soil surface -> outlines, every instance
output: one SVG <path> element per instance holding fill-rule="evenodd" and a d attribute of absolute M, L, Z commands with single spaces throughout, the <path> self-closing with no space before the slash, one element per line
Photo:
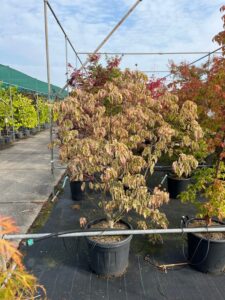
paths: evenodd
<path fill-rule="evenodd" d="M 216 233 L 211 232 L 209 233 L 195 233 L 197 236 L 212 240 L 225 240 L 225 232 L 214 232 Z M 202 220 L 196 220 L 194 221 L 189 223 L 188 227 L 205 227 L 207 226 L 206 221 Z M 216 222 L 212 222 L 208 227 L 213 227 L 224 226 Z"/>
<path fill-rule="evenodd" d="M 104 243 L 114 243 L 119 242 L 126 239 L 128 237 L 126 236 L 93 236 L 95 237 L 90 237 L 91 240 L 93 240 L 97 242 Z M 101 221 L 100 223 L 94 224 L 89 227 L 92 229 L 100 229 L 107 230 L 109 229 L 109 225 L 107 221 Z M 130 228 L 125 224 L 121 222 L 115 223 L 113 229 L 124 229 L 126 230 Z"/>

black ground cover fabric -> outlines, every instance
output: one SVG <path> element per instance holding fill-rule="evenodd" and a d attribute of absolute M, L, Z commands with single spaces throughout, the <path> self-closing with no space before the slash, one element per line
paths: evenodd
<path fill-rule="evenodd" d="M 48 299 L 55 300 L 98 300 L 102 299 L 111 300 L 157 300 L 161 299 L 178 300 L 225 300 L 225 275 L 214 276 L 200 273 L 187 266 L 182 267 L 164 272 L 156 268 L 153 264 L 170 264 L 184 262 L 185 259 L 183 255 L 182 246 L 185 241 L 185 236 L 177 235 L 164 235 L 164 241 L 162 245 L 154 245 L 150 244 L 146 236 L 137 236 L 132 239 L 128 271 L 122 276 L 118 278 L 103 278 L 94 274 L 89 268 L 86 243 L 83 238 L 47 239 L 36 243 L 31 247 L 24 247 L 25 263 L 28 269 L 38 277 L 40 283 L 44 285 L 47 291 Z M 67 185 L 65 190 L 56 204 L 47 222 L 40 232 L 55 232 L 79 228 L 79 218 L 82 216 L 88 217 L 89 220 L 102 216 L 96 205 L 99 196 L 89 192 L 85 201 L 79 202 L 72 201 L 70 195 L 69 185 Z M 194 216 L 194 210 L 191 206 L 182 204 L 177 200 L 171 200 L 170 204 L 162 208 L 167 212 L 170 223 L 170 227 L 179 227 L 181 215 L 185 215 Z M 153 185 L 159 183 L 164 174 L 160 173 L 154 175 Z"/>

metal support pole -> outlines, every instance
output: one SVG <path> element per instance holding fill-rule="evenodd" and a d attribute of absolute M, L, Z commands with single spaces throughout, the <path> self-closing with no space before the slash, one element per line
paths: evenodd
<path fill-rule="evenodd" d="M 76 69 L 78 69 L 78 64 L 77 55 L 76 58 Z"/>
<path fill-rule="evenodd" d="M 136 2 L 129 10 L 124 16 L 117 24 L 112 30 L 101 43 L 95 50 L 92 54 L 96 54 L 109 39 L 113 34 L 127 18 L 134 10 L 137 6 L 142 0 L 137 0 Z M 80 70 L 85 70 L 85 67 L 89 61 L 89 59 L 87 59 L 83 65 L 82 63 Z M 67 88 L 68 84 L 67 82 L 64 87 L 61 89 L 60 93 Z M 78 54 L 77 57 L 79 58 Z"/>
<path fill-rule="evenodd" d="M 45 36 L 46 54 L 46 60 L 47 72 L 48 90 L 48 99 L 49 103 L 52 103 L 51 96 L 51 89 L 50 70 L 50 65 L 49 52 L 48 33 L 48 17 L 47 13 L 48 5 L 48 0 L 44 0 L 44 12 L 45 30 Z M 53 138 L 52 130 L 53 125 L 52 114 L 52 106 L 50 106 L 50 143 L 52 146 Z M 52 147 L 51 148 L 51 172 L 54 176 L 54 153 Z"/>
<path fill-rule="evenodd" d="M 164 234 L 174 234 L 193 233 L 197 233 L 220 232 L 225 232 L 225 226 L 219 226 L 213 227 L 207 227 L 185 228 L 180 228 L 162 229 L 158 229 L 136 230 L 106 230 L 102 231 L 98 230 L 74 230 L 74 232 L 64 233 L 50 233 L 28 234 L 9 234 L 3 235 L 2 239 L 8 240 L 21 239 L 35 239 L 52 237 L 55 238 L 70 238 L 74 237 L 97 236 L 104 236 L 125 235 L 129 235 Z"/>
<path fill-rule="evenodd" d="M 67 38 L 67 37 L 65 34 L 65 56 L 66 70 L 66 81 L 68 84 L 69 76 L 68 71 L 69 73 L 68 66 L 68 48 L 67 41 L 68 43 Z M 69 87 L 67 84 L 67 92 L 69 92 Z"/>
<path fill-rule="evenodd" d="M 12 123 L 12 129 L 13 141 L 15 140 L 15 136 L 14 121 L 14 117 L 13 106 L 13 102 L 11 90 L 11 87 L 9 87 L 10 104 L 11 115 Z"/>
<path fill-rule="evenodd" d="M 113 34 L 121 25 L 134 10 L 137 6 L 142 0 L 137 0 L 136 2 L 129 10 L 124 16 L 116 25 L 106 37 L 101 43 L 95 50 L 93 53 L 94 54 L 96 54 L 103 46 L 109 39 Z M 86 66 L 89 61 L 88 59 L 87 59 L 81 68 L 81 70 Z"/>

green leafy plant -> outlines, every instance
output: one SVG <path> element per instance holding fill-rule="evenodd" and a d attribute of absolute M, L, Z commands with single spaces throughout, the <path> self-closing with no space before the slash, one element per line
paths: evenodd
<path fill-rule="evenodd" d="M 47 123 L 51 122 L 50 121 L 50 117 L 49 106 L 45 99 L 44 99 L 40 97 L 38 98 L 37 107 L 37 111 L 39 115 L 39 121 L 41 125 Z"/>
<path fill-rule="evenodd" d="M 31 99 L 19 93 L 17 93 L 13 98 L 14 121 L 14 126 L 16 129 L 22 127 L 29 128 L 33 128 L 37 126 L 38 124 L 37 111 L 36 111 Z"/>
<path fill-rule="evenodd" d="M 225 217 L 225 159 L 225 126 L 209 141 L 209 150 L 214 152 L 216 156 L 216 160 L 214 166 L 211 168 L 207 168 L 197 171 L 194 177 L 195 183 L 189 186 L 187 191 L 182 193 L 180 196 L 182 202 L 191 202 L 196 206 L 198 213 L 196 214 L 200 217 L 205 219 L 209 225 L 212 221 L 212 218 L 215 217 L 222 221 Z M 204 198 L 201 202 L 199 199 L 199 194 Z"/>
<path fill-rule="evenodd" d="M 0 130 L 5 128 L 14 126 L 15 131 L 21 127 L 30 128 L 36 127 L 38 123 L 37 112 L 35 108 L 32 100 L 23 94 L 19 93 L 17 89 L 13 87 L 7 88 L 1 87 L 0 90 Z M 47 120 L 46 112 L 47 108 L 41 101 L 41 108 L 43 112 L 41 112 L 41 118 Z M 10 94 L 11 95 L 12 103 L 11 105 Z M 11 107 L 12 104 L 12 109 Z"/>
<path fill-rule="evenodd" d="M 2 130 L 6 128 L 6 126 L 12 126 L 13 124 L 11 108 L 10 101 L 9 89 L 3 88 L 0 84 L 0 130 Z M 11 92 L 13 96 L 14 93 L 15 95 L 16 90 L 15 88 L 12 88 Z"/>

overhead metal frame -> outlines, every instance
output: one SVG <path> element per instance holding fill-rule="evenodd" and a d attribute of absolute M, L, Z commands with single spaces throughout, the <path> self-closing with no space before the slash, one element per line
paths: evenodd
<path fill-rule="evenodd" d="M 52 99 L 51 94 L 51 78 L 50 65 L 49 44 L 48 22 L 48 8 L 59 26 L 64 36 L 65 40 L 65 60 L 66 78 L 66 82 L 68 82 L 68 44 L 69 44 L 83 68 L 85 69 L 81 60 L 71 41 L 54 11 L 48 0 L 43 0 L 44 2 L 44 14 L 45 36 L 45 40 L 46 62 L 47 75 L 48 87 L 48 99 L 49 103 L 53 103 L 54 100 Z M 52 145 L 53 141 L 53 115 L 52 106 L 50 106 L 50 133 L 49 131 L 50 137 L 50 144 Z M 51 162 L 50 160 L 51 168 L 51 173 L 53 177 L 53 181 L 54 179 L 54 153 L 53 146 L 50 150 L 51 154 Z M 54 194 L 54 188 L 53 190 L 53 196 Z M 68 87 L 67 90 L 68 92 Z"/>
<path fill-rule="evenodd" d="M 75 54 L 77 60 L 80 62 L 81 66 L 80 70 L 84 69 L 86 71 L 85 67 L 89 61 L 87 60 L 83 63 L 79 55 L 94 54 L 101 54 L 124 55 L 165 55 L 198 54 L 206 54 L 188 65 L 192 65 L 197 62 L 215 53 L 221 51 L 222 47 L 210 52 L 206 51 L 194 51 L 190 52 L 186 51 L 180 52 L 123 52 L 125 53 L 119 52 L 98 52 L 102 47 L 109 39 L 113 34 L 121 25 L 134 10 L 142 0 L 137 0 L 134 4 L 129 10 L 110 32 L 106 37 L 94 51 L 95 52 L 77 52 L 59 20 L 54 11 L 48 0 L 43 0 L 44 2 L 45 27 L 46 54 L 47 77 L 48 81 L 48 98 L 51 103 L 51 89 L 50 66 L 49 52 L 48 35 L 48 18 L 47 11 L 49 7 L 49 9 L 60 28 L 64 35 L 65 41 L 65 47 L 66 81 L 66 85 L 62 88 L 60 92 L 62 92 L 66 87 L 68 91 L 68 81 L 69 77 L 68 70 L 68 43 Z M 52 146 L 51 149 L 51 171 L 54 177 L 54 169 L 65 169 L 60 167 L 54 167 L 54 154 Z M 50 143 L 54 142 L 53 141 L 52 131 L 53 127 L 52 113 L 51 111 L 50 118 Z M 142 71 L 148 73 L 164 73 L 170 71 L 162 70 L 155 70 L 151 71 Z M 171 73 L 161 78 L 165 79 L 172 75 Z"/>
<path fill-rule="evenodd" d="M 98 52 L 95 54 L 104 55 L 113 55 L 130 56 L 128 55 L 135 56 L 141 56 L 158 55 L 189 55 L 204 54 L 208 54 L 211 52 L 209 51 L 197 51 L 193 52 L 187 51 L 185 52 Z M 88 55 L 92 54 L 92 52 L 76 52 L 80 55 Z M 218 54 L 222 54 L 222 52 L 218 52 Z"/>

